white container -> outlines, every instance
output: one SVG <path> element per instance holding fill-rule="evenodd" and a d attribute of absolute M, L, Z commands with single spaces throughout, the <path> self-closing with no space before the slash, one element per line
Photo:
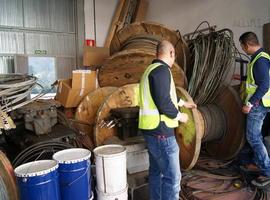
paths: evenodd
<path fill-rule="evenodd" d="M 117 193 L 124 190 L 126 188 L 127 184 L 126 160 L 126 148 L 120 145 L 103 145 L 105 146 L 101 146 L 94 149 L 95 159 L 96 157 L 96 174 L 97 186 L 97 190 L 103 193 Z"/>
<path fill-rule="evenodd" d="M 125 188 L 125 189 L 117 193 L 104 193 L 100 191 L 96 188 L 97 196 L 97 200 L 128 200 L 128 187 Z"/>

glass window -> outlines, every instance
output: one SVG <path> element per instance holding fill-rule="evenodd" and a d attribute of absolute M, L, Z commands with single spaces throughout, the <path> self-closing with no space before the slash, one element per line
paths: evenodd
<path fill-rule="evenodd" d="M 28 64 L 29 74 L 32 74 L 38 78 L 38 83 L 42 85 L 44 89 L 44 92 L 51 94 L 56 92 L 55 89 L 52 89 L 51 86 L 56 80 L 57 74 L 56 76 L 55 58 L 51 57 L 29 57 L 28 60 Z M 40 93 L 41 89 L 41 88 L 37 86 L 32 90 L 32 94 L 36 94 Z"/>

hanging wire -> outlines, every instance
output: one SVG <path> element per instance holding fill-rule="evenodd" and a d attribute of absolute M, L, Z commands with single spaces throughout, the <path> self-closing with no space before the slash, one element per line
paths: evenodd
<path fill-rule="evenodd" d="M 206 34 L 199 33 L 195 38 L 188 41 L 192 53 L 194 58 L 194 63 L 189 81 L 189 86 L 188 90 L 194 100 L 198 105 L 202 105 L 211 102 L 216 96 L 220 87 L 224 83 L 234 61 L 238 50 L 236 50 L 235 45 L 233 41 L 233 34 L 231 30 L 227 29 L 225 29 L 218 31 L 211 31 L 210 33 Z M 201 25 L 207 22 L 203 22 L 196 28 L 196 32 Z"/>

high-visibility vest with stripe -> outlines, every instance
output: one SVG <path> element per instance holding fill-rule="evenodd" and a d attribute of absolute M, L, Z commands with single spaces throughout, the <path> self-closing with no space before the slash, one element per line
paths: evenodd
<path fill-rule="evenodd" d="M 140 101 L 139 99 L 140 104 L 139 117 L 139 128 L 142 129 L 147 130 L 151 130 L 157 128 L 160 122 L 160 121 L 164 121 L 167 127 L 172 128 L 174 128 L 178 126 L 178 121 L 170 118 L 165 115 L 159 113 L 159 112 L 155 104 L 151 95 L 149 83 L 149 76 L 150 72 L 162 64 L 160 63 L 152 63 L 146 70 L 142 76 L 139 87 L 139 95 Z M 175 86 L 172 75 L 170 70 L 169 69 L 171 78 L 170 89 L 170 96 L 172 101 L 176 108 L 178 108 L 177 103 L 177 98 Z"/>
<path fill-rule="evenodd" d="M 269 60 L 270 62 L 270 57 L 267 53 L 263 52 L 260 52 L 252 61 L 252 62 L 248 64 L 247 72 L 246 89 L 246 94 L 247 96 L 245 100 L 245 103 L 247 103 L 251 97 L 255 92 L 257 88 L 257 86 L 255 83 L 254 77 L 253 74 L 253 68 L 255 63 L 259 58 L 263 57 Z M 264 106 L 266 107 L 270 107 L 270 89 L 268 89 L 267 93 L 263 96 L 262 101 Z M 269 76 L 270 74 L 270 68 L 269 70 Z"/>

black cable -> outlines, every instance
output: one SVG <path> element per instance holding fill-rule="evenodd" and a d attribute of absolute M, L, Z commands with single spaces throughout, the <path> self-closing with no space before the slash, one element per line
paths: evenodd
<path fill-rule="evenodd" d="M 51 159 L 52 159 L 52 155 L 56 152 L 66 149 L 71 148 L 73 147 L 70 144 L 62 142 L 50 141 L 46 141 L 44 142 L 37 143 L 33 145 L 32 145 L 24 150 L 13 160 L 12 164 L 14 168 L 19 166 L 22 164 L 29 162 L 34 161 L 38 158 L 38 160 Z"/>

